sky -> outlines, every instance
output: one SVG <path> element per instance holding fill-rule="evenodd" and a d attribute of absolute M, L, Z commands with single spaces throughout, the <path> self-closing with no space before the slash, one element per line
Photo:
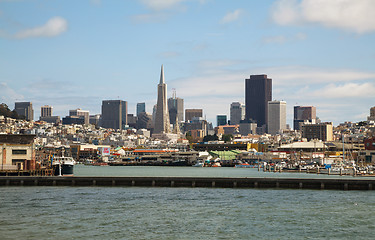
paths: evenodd
<path fill-rule="evenodd" d="M 287 122 L 292 126 L 294 105 L 316 106 L 319 119 L 337 124 L 347 121 L 356 122 L 366 120 L 370 108 L 375 105 L 375 0 L 238 0 L 234 1 L 214 0 L 127 0 L 119 1 L 83 0 L 77 1 L 37 0 L 0 0 L 0 102 L 5 103 L 13 110 L 15 101 L 29 101 L 33 103 L 35 121 L 40 117 L 40 107 L 44 105 L 53 106 L 54 115 L 65 116 L 69 114 L 69 110 L 78 108 L 89 110 L 91 114 L 100 114 L 102 100 L 117 99 L 128 101 L 128 113 L 136 113 L 136 102 L 146 102 L 146 110 L 151 113 L 157 98 L 157 86 L 160 76 L 160 68 L 163 63 L 169 98 L 175 89 L 177 97 L 184 98 L 185 108 L 202 108 L 206 119 L 216 125 L 216 114 L 229 114 L 231 102 L 245 102 L 244 86 L 246 78 L 256 74 L 266 74 L 273 79 L 273 100 L 283 100 L 287 102 Z"/>

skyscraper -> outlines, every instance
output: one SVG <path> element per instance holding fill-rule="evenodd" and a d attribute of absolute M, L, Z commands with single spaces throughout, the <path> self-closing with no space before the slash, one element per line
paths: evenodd
<path fill-rule="evenodd" d="M 48 117 L 52 116 L 52 107 L 47 105 L 43 106 L 41 108 L 41 117 Z"/>
<path fill-rule="evenodd" d="M 158 85 L 158 96 L 156 112 L 155 123 L 154 133 L 158 134 L 161 133 L 170 133 L 170 127 L 169 116 L 167 100 L 167 85 L 165 84 L 164 75 L 163 65 L 162 64 L 161 69 L 160 81 Z"/>
<path fill-rule="evenodd" d="M 101 126 L 105 128 L 122 129 L 127 125 L 127 103 L 126 101 L 118 100 L 103 100 L 102 103 L 102 115 Z"/>
<path fill-rule="evenodd" d="M 145 112 L 146 112 L 146 109 L 145 102 L 141 102 L 143 103 L 137 103 L 136 109 L 136 113 L 138 117 L 140 113 Z"/>
<path fill-rule="evenodd" d="M 266 125 L 268 121 L 268 101 L 272 101 L 272 79 L 268 78 L 266 74 L 262 75 L 251 75 L 249 79 L 245 79 L 245 97 L 246 113 L 245 120 L 256 120 L 258 127 L 262 127 Z"/>
<path fill-rule="evenodd" d="M 19 114 L 17 115 L 23 116 L 29 121 L 34 120 L 34 111 L 31 102 L 15 102 L 15 111 Z"/>
<path fill-rule="evenodd" d="M 226 125 L 227 123 L 227 115 L 217 115 L 217 126 L 219 126 Z"/>
<path fill-rule="evenodd" d="M 230 124 L 232 125 L 236 125 L 240 123 L 240 121 L 245 119 L 245 105 L 239 102 L 232 102 L 232 104 L 230 106 Z"/>
<path fill-rule="evenodd" d="M 294 106 L 294 113 L 293 126 L 294 130 L 301 130 L 301 125 L 307 122 L 310 123 L 315 124 L 316 122 L 316 108 L 312 106 Z"/>
<path fill-rule="evenodd" d="M 173 97 L 168 99 L 168 107 L 169 109 L 170 123 L 175 125 L 176 117 L 178 117 L 178 121 L 182 121 L 184 120 L 183 116 L 184 112 L 184 100 L 180 98 L 178 98 L 174 95 Z"/>
<path fill-rule="evenodd" d="M 285 130 L 286 128 L 286 102 L 284 101 L 269 101 L 268 104 L 268 124 L 267 122 L 268 129 L 268 133 L 272 135 L 275 135 L 281 131 L 279 130 Z"/>

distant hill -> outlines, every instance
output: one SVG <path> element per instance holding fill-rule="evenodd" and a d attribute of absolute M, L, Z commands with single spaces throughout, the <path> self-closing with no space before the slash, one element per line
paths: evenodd
<path fill-rule="evenodd" d="M 25 119 L 25 117 L 23 116 L 19 116 L 17 112 L 15 110 L 11 111 L 8 106 L 4 103 L 1 103 L 0 106 L 0 116 L 9 117 L 9 118 L 18 119 Z"/>

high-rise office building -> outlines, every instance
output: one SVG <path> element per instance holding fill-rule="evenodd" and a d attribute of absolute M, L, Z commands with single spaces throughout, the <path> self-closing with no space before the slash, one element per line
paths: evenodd
<path fill-rule="evenodd" d="M 44 106 L 42 106 L 41 109 L 41 117 L 48 117 L 52 116 L 52 109 L 54 109 L 50 106 L 46 105 Z"/>
<path fill-rule="evenodd" d="M 143 103 L 137 103 L 136 110 L 136 114 L 138 117 L 140 113 L 145 112 L 146 112 L 146 109 L 145 102 L 141 102 Z"/>
<path fill-rule="evenodd" d="M 194 117 L 195 118 L 199 118 L 203 117 L 203 110 L 201 109 L 185 109 L 185 121 L 192 121 Z"/>
<path fill-rule="evenodd" d="M 227 125 L 227 115 L 217 115 L 217 126 Z"/>
<path fill-rule="evenodd" d="M 156 112 L 155 121 L 154 133 L 158 134 L 163 133 L 170 133 L 170 129 L 169 114 L 167 100 L 167 86 L 165 83 L 163 66 L 162 64 L 161 69 L 160 81 L 158 85 L 158 96 Z"/>
<path fill-rule="evenodd" d="M 174 95 L 173 97 L 168 99 L 168 106 L 169 110 L 170 122 L 171 124 L 175 124 L 176 120 L 176 116 L 177 117 L 179 122 L 184 121 L 183 117 L 184 111 L 184 100 L 180 98 L 178 98 Z"/>
<path fill-rule="evenodd" d="M 126 101 L 118 100 L 103 100 L 102 103 L 102 115 L 101 126 L 105 128 L 120 129 L 124 129 L 125 125 L 127 125 L 127 113 L 128 109 Z"/>
<path fill-rule="evenodd" d="M 286 130 L 286 102 L 284 101 L 269 101 L 268 104 L 268 124 L 267 122 L 268 129 L 268 133 L 272 135 L 275 135 L 281 132 L 281 130 Z"/>
<path fill-rule="evenodd" d="M 240 121 L 245 119 L 245 105 L 239 102 L 232 102 L 230 106 L 230 124 L 232 125 L 236 125 L 240 123 Z"/>
<path fill-rule="evenodd" d="M 89 124 L 90 117 L 89 116 L 89 111 L 80 109 L 79 107 L 78 109 L 72 110 L 69 111 L 69 116 L 83 116 L 84 118 L 84 124 Z"/>
<path fill-rule="evenodd" d="M 316 122 L 316 108 L 312 106 L 294 106 L 294 113 L 293 126 L 294 130 L 301 130 L 301 125 L 303 125 L 305 123 L 310 123 L 315 124 Z"/>
<path fill-rule="evenodd" d="M 27 119 L 26 120 L 30 121 L 34 120 L 34 111 L 31 102 L 15 102 L 15 109 L 14 109 L 18 114 L 18 115 L 23 116 Z"/>
<path fill-rule="evenodd" d="M 257 122 L 258 127 L 263 127 L 267 125 L 268 119 L 268 102 L 272 100 L 272 79 L 268 78 L 267 79 L 267 75 L 251 75 L 249 79 L 245 79 L 245 97 L 246 113 L 245 119 L 249 121 L 253 120 Z"/>

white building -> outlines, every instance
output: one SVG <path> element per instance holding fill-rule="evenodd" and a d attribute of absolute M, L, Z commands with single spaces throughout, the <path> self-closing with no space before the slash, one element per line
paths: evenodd
<path fill-rule="evenodd" d="M 245 105 L 239 102 L 232 102 L 230 106 L 230 123 L 231 125 L 235 125 L 239 124 L 241 120 L 244 120 L 245 116 Z"/>
<path fill-rule="evenodd" d="M 268 122 L 267 124 L 268 130 L 267 132 L 272 135 L 278 134 L 279 133 L 286 129 L 286 102 L 284 101 L 269 101 L 268 104 Z"/>

